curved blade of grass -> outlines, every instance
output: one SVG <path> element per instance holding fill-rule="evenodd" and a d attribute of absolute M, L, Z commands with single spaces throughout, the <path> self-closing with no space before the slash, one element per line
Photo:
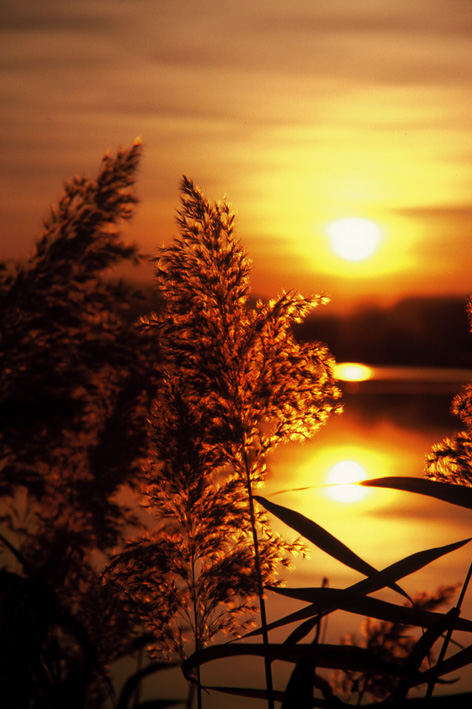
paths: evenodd
<path fill-rule="evenodd" d="M 470 709 L 472 697 L 472 692 L 458 693 L 447 695 L 436 696 L 427 701 L 423 698 L 409 698 L 402 700 L 392 702 L 387 705 L 389 709 Z M 375 702 L 362 705 L 363 709 L 379 708 L 379 703 Z"/>
<path fill-rule="evenodd" d="M 442 556 L 458 549 L 468 543 L 472 538 L 468 538 L 454 543 L 414 553 L 376 573 L 344 590 L 344 593 L 353 592 L 357 595 L 364 594 L 366 595 L 385 587 L 390 586 L 396 581 L 409 575 L 422 568 L 438 558 Z"/>
<path fill-rule="evenodd" d="M 470 709 L 472 698 L 472 692 L 458 693 L 448 695 L 443 695 L 431 698 L 430 703 L 426 704 L 423 698 L 414 698 L 392 703 L 388 705 L 392 709 L 452 709 Z M 238 696 L 261 699 L 267 699 L 267 693 L 265 689 L 255 689 L 239 687 L 205 686 L 204 689 L 231 695 Z M 334 700 L 327 701 L 326 699 L 318 698 L 313 698 L 311 706 L 315 708 L 324 709 L 330 707 L 353 707 L 349 704 L 346 704 L 335 697 Z M 283 702 L 284 692 L 274 689 L 273 694 L 275 701 Z M 364 709 L 379 707 L 379 703 L 376 702 L 363 705 Z"/>
<path fill-rule="evenodd" d="M 451 612 L 457 617 L 460 613 L 462 604 L 469 584 L 472 576 L 472 563 L 471 563 L 465 578 L 458 601 L 455 607 Z M 440 651 L 436 665 L 440 665 L 446 654 L 452 635 L 453 628 L 451 623 Z M 429 682 L 427 691 L 425 697 L 426 699 L 430 699 L 433 693 L 436 680 L 436 678 L 432 677 Z"/>
<path fill-rule="evenodd" d="M 316 604 L 310 604 L 309 606 L 289 614 L 277 620 L 270 623 L 266 626 L 268 631 L 302 620 L 313 617 L 314 615 L 318 615 L 318 608 Z M 243 639 L 256 636 L 261 634 L 262 628 L 261 627 L 249 632 L 242 636 Z"/>
<path fill-rule="evenodd" d="M 466 666 L 472 662 L 472 646 L 469 646 L 428 670 L 421 673 L 415 684 L 427 682 L 433 677 L 435 678 L 453 672 Z"/>
<path fill-rule="evenodd" d="M 368 577 L 377 573 L 377 569 L 361 558 L 346 545 L 318 524 L 301 514 L 291 509 L 272 502 L 261 496 L 253 496 L 258 502 L 275 516 L 316 546 L 342 563 Z M 393 584 L 393 589 L 410 600 L 407 594 L 397 585 Z"/>
<path fill-rule="evenodd" d="M 390 622 L 425 628 L 433 627 L 439 621 L 446 616 L 441 613 L 426 611 L 418 607 L 401 606 L 378 599 L 365 596 L 347 602 L 343 589 L 321 587 L 307 588 L 290 588 L 268 587 L 274 592 L 288 597 L 313 603 L 320 602 L 332 602 L 338 604 L 339 609 L 356 614 Z M 472 621 L 467 619 L 458 617 L 453 623 L 453 629 L 472 632 Z"/>
<path fill-rule="evenodd" d="M 359 582 L 339 591 L 344 597 L 346 602 L 354 602 L 360 597 L 391 585 L 398 580 L 424 567 L 436 559 L 461 547 L 469 542 L 470 538 L 451 544 L 414 553 Z M 304 620 L 318 614 L 325 614 L 339 609 L 339 603 L 318 601 L 303 609 L 297 611 L 269 624 L 266 630 L 271 630 L 299 620 Z M 261 633 L 263 629 L 259 628 L 242 637 L 254 636 Z M 305 589 L 300 589 L 301 593 Z"/>
<path fill-rule="evenodd" d="M 206 686 L 202 687 L 206 690 L 216 691 L 227 694 L 260 699 L 267 699 L 267 691 L 264 689 L 258 689 L 238 687 Z M 312 707 L 322 709 L 327 709 L 334 706 L 333 703 L 321 698 L 314 698 L 309 706 Z M 285 695 L 284 691 L 277 690 L 273 690 L 273 696 L 275 701 L 283 702 Z M 349 707 L 349 705 L 339 702 L 336 706 L 341 706 Z"/>
<path fill-rule="evenodd" d="M 405 664 L 407 671 L 407 677 L 401 679 L 393 695 L 395 699 L 405 699 L 411 686 L 409 678 L 417 674 L 423 659 L 428 656 L 433 645 L 451 625 L 458 613 L 457 609 L 453 608 L 439 620 L 421 636 L 413 648 L 408 657 Z"/>
<path fill-rule="evenodd" d="M 308 660 L 300 660 L 296 665 L 291 675 L 285 691 L 281 709 L 311 709 L 313 697 L 313 677 L 314 669 L 313 662 Z"/>
<path fill-rule="evenodd" d="M 176 667 L 176 663 L 158 662 L 154 662 L 141 670 L 130 676 L 126 681 L 122 688 L 116 709 L 127 709 L 130 700 L 137 687 L 144 678 L 150 675 L 166 669 L 170 669 Z M 175 703 L 176 700 L 169 700 Z M 167 706 L 172 706 L 172 704 L 168 704 Z"/>
<path fill-rule="evenodd" d="M 230 687 L 206 685 L 201 687 L 206 690 L 215 691 L 231 695 L 248 697 L 250 698 L 267 699 L 267 690 L 263 689 L 239 687 Z M 279 690 L 273 690 L 273 696 L 274 700 L 283 702 L 284 692 Z"/>
<path fill-rule="evenodd" d="M 132 709 L 167 709 L 168 707 L 181 706 L 187 703 L 183 700 L 175 700 L 158 699 L 154 700 L 146 700 L 133 707 Z"/>
<path fill-rule="evenodd" d="M 302 640 L 317 626 L 319 631 L 319 625 L 325 615 L 328 615 L 330 611 L 324 612 L 326 613 L 321 612 L 311 616 L 295 628 L 284 641 L 285 644 L 292 644 L 300 642 Z M 299 590 L 303 592 L 311 589 L 284 589 L 281 594 L 297 598 Z M 330 601 L 335 601 L 336 597 L 340 604 L 343 598 L 343 589 L 334 589 L 334 593 Z M 326 587 L 320 587 L 321 592 L 316 601 L 316 593 L 313 599 L 315 604 L 322 602 L 326 603 L 326 596 L 323 592 Z M 283 591 L 289 590 L 289 593 L 284 594 Z M 295 591 L 296 595 L 292 594 L 291 591 Z M 340 607 L 340 606 L 335 603 L 335 607 Z M 280 589 L 272 588 L 275 591 Z"/>
<path fill-rule="evenodd" d="M 203 665 L 213 660 L 239 656 L 252 656 L 267 657 L 270 661 L 279 660 L 296 663 L 302 660 L 307 660 L 319 667 L 392 675 L 398 677 L 405 677 L 405 669 L 401 664 L 384 660 L 377 655 L 363 648 L 346 645 L 318 644 L 320 645 L 306 644 L 290 645 L 271 643 L 267 646 L 259 643 L 235 643 L 227 645 L 216 645 L 205 648 L 187 658 L 182 665 L 182 669 L 187 679 L 194 667 Z"/>
<path fill-rule="evenodd" d="M 300 642 L 302 640 L 317 626 L 319 627 L 319 624 L 323 618 L 323 614 L 319 614 L 314 617 L 308 618 L 310 619 L 304 621 L 301 625 L 297 626 L 284 641 L 285 644 L 291 644 Z"/>
<path fill-rule="evenodd" d="M 410 477 L 384 477 L 375 479 L 366 480 L 359 483 L 364 486 L 387 488 L 417 493 L 431 497 L 459 506 L 472 509 L 472 487 L 434 481 L 420 478 Z"/>

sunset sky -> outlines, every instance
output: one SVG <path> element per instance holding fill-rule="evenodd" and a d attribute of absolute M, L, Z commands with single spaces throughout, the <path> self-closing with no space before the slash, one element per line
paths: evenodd
<path fill-rule="evenodd" d="M 131 144 L 136 136 L 143 137 L 144 157 L 137 184 L 141 205 L 129 233 L 150 254 L 176 233 L 174 219 L 180 176 L 187 173 L 214 200 L 226 194 L 238 213 L 238 231 L 254 262 L 253 289 L 264 296 L 284 288 L 329 292 L 339 307 L 370 297 L 382 302 L 410 294 L 469 293 L 472 289 L 469 269 L 472 229 L 472 6 L 469 0 L 291 0 L 238 0 L 76 0 L 3 0 L 0 11 L 1 91 L 0 219 L 2 257 L 18 257 L 28 254 L 50 204 L 58 199 L 64 179 L 76 173 L 94 175 L 103 152 Z M 359 263 L 346 262 L 330 250 L 326 229 L 332 221 L 355 216 L 375 221 L 381 228 L 380 245 L 373 256 Z"/>
<path fill-rule="evenodd" d="M 96 176 L 102 156 L 141 138 L 144 151 L 135 186 L 140 203 L 125 235 L 151 257 L 176 235 L 180 177 L 187 174 L 212 201 L 226 196 L 237 213 L 237 231 L 253 263 L 253 294 L 269 298 L 284 289 L 332 296 L 326 319 L 315 319 L 295 333 L 300 341 L 325 340 L 338 361 L 365 363 L 366 382 L 344 379 L 344 415 L 333 417 L 311 443 L 282 445 L 268 462 L 269 475 L 264 495 L 309 516 L 380 569 L 418 550 L 446 544 L 470 535 L 470 511 L 446 507 L 437 501 L 385 489 L 363 488 L 366 497 L 340 499 L 332 469 L 356 468 L 360 477 L 423 476 L 425 457 L 434 445 L 463 425 L 448 413 L 452 397 L 472 375 L 469 351 L 455 331 L 457 302 L 402 303 L 388 311 L 350 312 L 365 303 L 392 306 L 405 296 L 472 296 L 472 0 L 73 0 L 0 0 L 0 260 L 30 256 L 50 206 L 59 200 L 65 180 L 75 175 Z M 97 443 L 88 444 L 88 429 L 64 428 L 63 435 L 85 442 L 87 465 L 101 470 L 101 450 L 120 429 L 122 409 L 137 432 L 145 393 L 131 393 L 136 367 L 127 370 L 126 349 L 111 358 L 110 390 L 99 403 L 100 383 L 108 378 L 108 361 L 97 369 L 86 339 L 82 381 L 70 380 L 73 391 L 86 391 L 90 368 L 91 402 L 97 401 Z M 23 338 L 30 305 L 27 301 L 25 320 L 10 316 L 12 332 L 33 349 L 18 366 L 20 403 L 34 401 L 37 389 L 47 417 L 37 430 L 48 430 L 47 391 L 50 372 L 34 352 L 56 353 L 49 343 L 62 342 L 73 363 L 80 357 L 79 336 L 51 322 L 49 304 L 39 325 Z M 299 560 L 288 576 L 290 586 L 323 584 L 327 576 L 332 588 L 353 583 L 351 572 L 311 549 L 313 560 Z M 470 547 L 407 580 L 408 593 L 462 581 L 470 562 Z M 162 399 L 183 426 L 187 387 L 195 400 L 187 369 L 179 381 L 179 357 L 168 344 L 169 372 L 177 377 L 155 402 L 156 422 Z M 244 674 L 232 660 L 226 667 L 228 682 L 262 686 L 262 665 L 249 660 Z M 84 322 L 99 333 L 104 351 L 114 336 L 115 320 L 107 330 L 105 310 L 85 311 Z M 338 615 L 329 628 L 329 642 L 337 642 L 346 631 L 358 632 L 360 619 Z M 250 379 L 266 356 L 264 339 L 259 349 L 244 335 L 242 351 L 257 352 L 241 369 Z M 146 394 L 167 379 L 166 351 L 158 342 L 159 378 L 147 380 Z M 292 609 L 292 600 L 270 596 L 269 622 Z M 276 402 L 279 389 L 271 369 L 263 383 L 261 396 Z M 151 263 L 123 274 L 136 280 L 151 282 Z M 189 409 L 189 435 L 200 426 L 200 410 Z M 76 474 L 74 457 L 64 469 L 64 491 Z M 248 482 L 249 477 L 246 428 L 240 433 Z M 68 354 L 53 373 L 53 397 Z M 289 350 L 281 365 L 272 354 L 274 373 L 293 360 Z M 462 613 L 472 619 L 472 594 L 469 590 Z M 205 709 L 221 707 L 220 696 L 205 699 Z M 86 420 L 86 408 L 73 410 L 74 421 Z M 184 344 L 194 330 L 176 331 Z M 130 445 L 128 438 L 116 442 L 118 453 Z M 13 294 L 13 306 L 22 301 L 23 292 Z M 472 687 L 470 664 L 463 681 Z M 203 434 L 200 450 L 210 451 Z M 160 524 L 157 492 L 155 525 Z M 68 405 L 60 387 L 59 405 Z M 270 522 L 283 535 L 282 522 Z M 300 410 L 309 398 L 302 392 Z M 201 348 L 211 340 L 201 335 Z M 119 488 L 129 502 L 129 489 Z M 235 437 L 227 445 L 236 451 Z M 244 379 L 234 382 L 243 391 Z"/>

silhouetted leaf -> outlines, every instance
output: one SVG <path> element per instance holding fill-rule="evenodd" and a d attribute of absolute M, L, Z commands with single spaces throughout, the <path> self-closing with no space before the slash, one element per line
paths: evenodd
<path fill-rule="evenodd" d="M 289 644 L 297 643 L 304 639 L 321 621 L 323 617 L 323 614 L 319 614 L 314 617 L 310 618 L 295 628 L 285 640 L 284 643 Z"/>
<path fill-rule="evenodd" d="M 281 595 L 309 602 L 321 602 L 326 603 L 331 600 L 341 610 L 390 622 L 426 628 L 431 627 L 446 616 L 440 613 L 426 611 L 419 607 L 400 606 L 378 599 L 366 596 L 347 602 L 343 589 L 317 587 L 311 588 L 287 588 L 269 587 L 273 591 Z M 453 629 L 472 632 L 472 621 L 464 618 L 459 617 L 453 621 Z"/>
<path fill-rule="evenodd" d="M 185 700 L 161 699 L 157 699 L 153 700 L 148 700 L 141 702 L 135 706 L 132 707 L 132 709 L 165 709 L 169 707 L 177 706 L 186 704 Z"/>
<path fill-rule="evenodd" d="M 175 663 L 158 662 L 154 662 L 141 670 L 130 676 L 126 681 L 122 688 L 116 709 L 128 709 L 130 699 L 142 680 L 142 679 L 165 669 L 170 669 L 176 667 Z M 164 700 L 167 701 L 173 701 L 174 703 L 161 705 L 158 706 L 174 706 L 176 700 Z"/>
<path fill-rule="evenodd" d="M 471 663 L 472 661 L 472 645 L 455 654 L 442 662 L 441 664 L 437 664 L 432 668 L 422 673 L 421 674 L 421 683 L 429 681 L 432 676 L 439 676 L 453 672 Z"/>
<path fill-rule="evenodd" d="M 381 589 L 422 568 L 441 556 L 458 549 L 470 541 L 469 538 L 452 544 L 417 552 L 391 565 L 371 576 L 345 589 L 334 589 L 344 598 L 343 603 L 353 603 L 360 597 Z M 310 604 L 307 608 L 297 611 L 267 625 L 267 630 L 271 630 L 299 620 L 303 620 L 312 616 L 331 612 L 339 609 L 338 597 L 335 601 L 327 600 Z M 304 601 L 303 594 L 307 597 L 314 589 L 293 589 L 293 592 L 299 592 L 298 598 Z M 250 637 L 261 633 L 261 627 L 243 636 Z M 277 589 L 277 592 L 284 592 L 288 589 Z"/>
<path fill-rule="evenodd" d="M 264 689 L 259 689 L 239 687 L 205 686 L 204 687 L 205 690 L 216 691 L 230 695 L 246 697 L 258 699 L 267 699 L 267 691 Z M 313 698 L 309 706 L 316 708 L 323 709 L 335 706 L 349 706 L 338 700 L 338 703 L 329 702 L 321 698 Z M 275 701 L 283 702 L 285 695 L 284 691 L 277 690 L 273 690 L 273 697 Z"/>
<path fill-rule="evenodd" d="M 309 709 L 312 707 L 313 693 L 313 676 L 314 670 L 313 663 L 309 660 L 302 660 L 296 664 L 292 673 L 286 689 L 282 705 L 282 709 Z"/>
<path fill-rule="evenodd" d="M 459 506 L 472 509 L 472 488 L 467 486 L 453 484 L 412 477 L 385 477 L 362 481 L 360 484 L 364 486 L 386 488 L 417 493 L 431 497 Z"/>
<path fill-rule="evenodd" d="M 270 623 L 266 626 L 268 631 L 302 620 L 306 619 L 319 614 L 318 608 L 316 604 L 310 604 L 309 606 L 289 614 L 277 620 Z M 246 638 L 253 637 L 261 634 L 262 628 L 260 627 L 247 633 L 241 637 Z"/>
<path fill-rule="evenodd" d="M 353 597 L 354 594 L 368 594 L 385 587 L 406 576 L 411 574 L 427 565 L 438 558 L 463 546 L 472 539 L 468 538 L 444 546 L 432 548 L 412 554 L 363 580 L 349 587 L 345 592 L 348 597 Z"/>
<path fill-rule="evenodd" d="M 387 706 L 390 709 L 470 709 L 472 697 L 472 692 L 466 692 L 432 697 L 428 699 L 423 698 L 409 698 L 401 700 L 389 702 Z M 378 702 L 362 704 L 363 709 L 367 709 L 380 706 Z"/>
<path fill-rule="evenodd" d="M 365 649 L 354 646 L 325 644 L 314 645 L 310 644 L 287 645 L 271 643 L 267 646 L 262 644 L 246 643 L 233 643 L 235 644 L 217 645 L 208 647 L 192 655 L 183 662 L 182 669 L 187 678 L 194 667 L 203 665 L 213 660 L 241 656 L 252 656 L 267 657 L 270 661 L 279 660 L 296 663 L 302 660 L 308 660 L 319 667 L 385 674 L 401 677 L 405 675 L 405 670 L 400 664 L 386 661 Z"/>
<path fill-rule="evenodd" d="M 462 604 L 472 576 L 472 564 L 471 562 L 462 586 L 456 606 L 450 612 L 453 617 L 459 616 Z M 439 665 L 444 661 L 452 635 L 452 624 L 450 624 L 442 644 L 436 664 Z M 432 676 L 428 684 L 428 689 L 425 696 L 429 699 L 432 695 L 436 681 L 436 676 Z"/>
<path fill-rule="evenodd" d="M 377 573 L 377 569 L 361 558 L 342 542 L 318 524 L 301 514 L 289 508 L 274 503 L 261 496 L 253 496 L 259 503 L 283 522 L 301 534 L 308 540 L 334 558 L 340 561 L 349 567 L 367 576 Z M 408 599 L 408 595 L 399 587 L 394 585 L 395 590 Z"/>
<path fill-rule="evenodd" d="M 405 698 L 411 686 L 412 686 L 409 677 L 416 675 L 424 658 L 428 656 L 433 645 L 443 633 L 446 630 L 450 627 L 458 613 L 457 609 L 453 608 L 441 618 L 419 638 L 409 655 L 406 661 L 407 677 L 401 679 L 394 693 L 394 698 Z"/>
<path fill-rule="evenodd" d="M 234 687 L 212 686 L 208 686 L 204 685 L 204 690 L 217 691 L 223 693 L 237 696 L 241 696 L 259 699 L 267 699 L 267 690 L 254 688 Z M 284 696 L 284 692 L 277 690 L 273 690 L 273 698 L 277 701 L 282 701 Z"/>

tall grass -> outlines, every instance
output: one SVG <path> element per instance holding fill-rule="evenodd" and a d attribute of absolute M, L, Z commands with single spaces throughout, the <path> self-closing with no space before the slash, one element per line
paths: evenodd
<path fill-rule="evenodd" d="M 254 504 L 254 490 L 266 479 L 265 457 L 281 442 L 309 437 L 339 408 L 339 392 L 333 379 L 333 361 L 327 348 L 320 343 L 298 344 L 292 336 L 292 326 L 325 300 L 320 295 L 308 299 L 286 292 L 268 303 L 250 304 L 248 257 L 234 234 L 234 213 L 226 202 L 210 203 L 190 179 L 184 178 L 181 187 L 181 207 L 177 216 L 179 235 L 167 246 L 161 248 L 156 259 L 156 284 L 164 302 L 162 311 L 143 321 L 143 327 L 155 340 L 162 361 L 161 380 L 150 419 L 150 448 L 142 469 L 146 479 L 145 494 L 148 508 L 156 514 L 157 524 L 149 539 L 132 543 L 114 564 L 115 577 L 142 607 L 143 621 L 150 612 L 160 650 L 184 656 L 190 652 L 183 633 L 182 618 L 188 620 L 192 629 L 194 651 L 198 654 L 218 632 L 242 634 L 255 597 L 258 601 L 264 644 L 268 644 L 264 587 L 278 583 L 278 566 L 289 563 L 291 555 L 301 549 L 298 543 L 285 541 L 273 533 L 264 510 Z M 265 656 L 268 707 L 273 707 L 271 661 Z"/>

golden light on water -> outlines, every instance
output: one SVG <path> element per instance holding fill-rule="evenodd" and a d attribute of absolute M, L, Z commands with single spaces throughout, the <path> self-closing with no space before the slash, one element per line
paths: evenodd
<path fill-rule="evenodd" d="M 352 362 L 343 362 L 341 363 L 337 363 L 335 367 L 335 378 L 341 381 L 356 382 L 365 381 L 372 378 L 373 374 L 372 368 L 364 364 Z"/>
<path fill-rule="evenodd" d="M 366 497 L 368 493 L 368 489 L 354 484 L 368 477 L 366 470 L 356 460 L 342 460 L 331 467 L 328 473 L 326 482 L 328 486 L 326 489 L 325 494 L 334 501 L 344 503 L 351 503 L 356 502 Z"/>
<path fill-rule="evenodd" d="M 344 260 L 355 262 L 365 260 L 372 256 L 378 247 L 381 241 L 382 233 L 379 225 L 371 220 L 357 217 L 349 217 L 332 222 L 326 226 L 326 232 L 330 240 L 330 245 L 333 252 Z"/>

